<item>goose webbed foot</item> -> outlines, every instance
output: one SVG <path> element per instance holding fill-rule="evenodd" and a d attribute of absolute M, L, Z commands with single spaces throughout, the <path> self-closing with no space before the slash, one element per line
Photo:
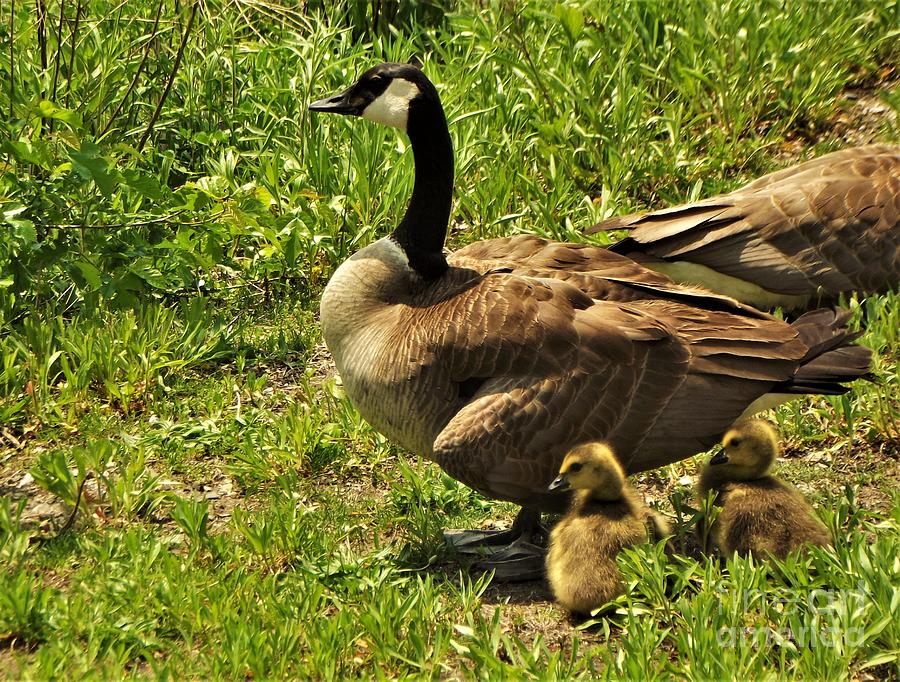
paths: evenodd
<path fill-rule="evenodd" d="M 539 579 L 543 576 L 546 547 L 547 530 L 541 523 L 540 510 L 523 507 L 510 529 L 502 531 L 471 531 L 451 530 L 445 532 L 445 541 L 461 554 L 481 557 L 471 566 L 477 570 L 484 571 L 494 571 L 494 580 L 513 582 Z"/>

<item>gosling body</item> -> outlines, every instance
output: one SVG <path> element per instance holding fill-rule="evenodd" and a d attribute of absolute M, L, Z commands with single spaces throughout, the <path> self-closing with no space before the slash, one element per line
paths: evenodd
<path fill-rule="evenodd" d="M 778 440 L 772 427 L 760 420 L 751 420 L 737 425 L 727 432 L 722 442 L 723 450 L 704 467 L 700 477 L 699 492 L 703 500 L 711 489 L 716 492 L 716 503 L 721 509 L 711 529 L 712 538 L 722 554 L 729 556 L 736 552 L 742 556 L 768 554 L 781 559 L 791 552 L 810 545 L 829 546 L 831 541 L 828 531 L 800 492 L 769 472 L 779 452 Z"/>
<path fill-rule="evenodd" d="M 668 525 L 644 504 L 626 482 L 623 471 L 610 448 L 602 444 L 590 444 L 576 447 L 565 458 L 558 477 L 551 485 L 552 489 L 575 489 L 571 508 L 552 530 L 546 564 L 546 575 L 554 596 L 563 607 L 576 614 L 587 614 L 622 593 L 624 589 L 616 558 L 622 549 L 669 535 Z"/>

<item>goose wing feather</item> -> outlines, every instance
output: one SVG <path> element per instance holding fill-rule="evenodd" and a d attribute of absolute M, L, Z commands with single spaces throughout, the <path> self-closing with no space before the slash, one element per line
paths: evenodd
<path fill-rule="evenodd" d="M 460 401 L 434 439 L 431 456 L 452 476 L 489 496 L 548 507 L 559 499 L 544 493 L 567 451 L 577 443 L 601 439 L 611 442 L 629 473 L 655 467 L 708 448 L 754 399 L 766 393 L 774 384 L 789 380 L 807 349 L 792 328 L 771 318 L 747 317 L 734 312 L 701 309 L 676 301 L 647 299 L 625 303 L 595 300 L 566 281 L 503 272 L 487 274 L 464 292 L 420 312 L 429 318 L 414 326 L 426 337 L 419 339 L 435 366 L 441 367 L 445 382 L 463 384 L 475 378 L 481 382 L 475 394 Z"/>
<path fill-rule="evenodd" d="M 770 291 L 788 295 L 819 295 L 831 300 L 848 289 L 872 292 L 896 288 L 900 282 L 900 146 L 873 145 L 836 152 L 763 177 L 732 193 L 666 209 L 615 218 L 596 225 L 589 232 L 630 228 L 629 236 L 611 248 L 615 251 L 649 263 L 656 259 L 698 263 L 728 275 L 754 283 Z"/>
<path fill-rule="evenodd" d="M 530 235 L 516 235 L 476 242 L 449 255 L 448 261 L 451 265 L 483 274 L 490 272 L 505 272 L 526 277 L 560 280 L 572 285 L 593 299 L 622 302 L 659 298 L 682 300 L 704 308 L 726 310 L 753 317 L 770 318 L 765 314 L 730 297 L 714 293 L 706 289 L 675 283 L 668 276 L 654 271 L 627 257 L 598 246 L 556 242 Z"/>

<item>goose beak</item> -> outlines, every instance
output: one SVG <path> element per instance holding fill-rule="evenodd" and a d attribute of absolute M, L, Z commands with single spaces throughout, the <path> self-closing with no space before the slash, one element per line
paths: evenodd
<path fill-rule="evenodd" d="M 717 453 L 710 459 L 709 464 L 712 465 L 717 465 L 726 463 L 729 461 L 728 457 L 725 453 L 724 447 L 715 452 Z"/>
<path fill-rule="evenodd" d="M 549 491 L 562 490 L 567 490 L 569 487 L 569 482 L 564 475 L 560 475 L 549 484 L 548 489 Z"/>
<path fill-rule="evenodd" d="M 333 96 L 325 98 L 312 102 L 309 106 L 309 110 L 318 112 L 351 115 L 360 115 L 362 111 L 358 103 L 354 103 L 352 97 L 351 88 Z"/>

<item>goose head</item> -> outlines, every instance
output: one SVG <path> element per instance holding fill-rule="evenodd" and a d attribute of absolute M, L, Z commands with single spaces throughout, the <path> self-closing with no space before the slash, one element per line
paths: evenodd
<path fill-rule="evenodd" d="M 625 480 L 624 473 L 611 448 L 604 443 L 588 443 L 576 447 L 566 455 L 559 471 L 559 475 L 549 486 L 548 490 L 587 490 L 594 499 L 608 501 L 621 499 Z"/>
<path fill-rule="evenodd" d="M 352 86 L 337 94 L 311 103 L 309 107 L 311 111 L 359 116 L 409 133 L 410 121 L 414 123 L 418 112 L 430 104 L 440 106 L 436 89 L 418 67 L 409 64 L 383 63 L 366 70 Z"/>
<path fill-rule="evenodd" d="M 779 453 L 779 446 L 776 432 L 768 423 L 761 420 L 751 420 L 738 424 L 726 433 L 721 443 L 722 448 L 709 462 L 708 467 L 716 468 L 718 476 L 738 480 L 753 480 L 767 475 Z"/>
<path fill-rule="evenodd" d="M 403 252 L 403 257 L 418 277 L 427 281 L 436 280 L 449 269 L 443 249 L 451 208 L 454 171 L 453 148 L 445 115 L 436 88 L 418 67 L 409 64 L 383 63 L 366 70 L 353 85 L 338 94 L 312 102 L 308 108 L 312 111 L 362 117 L 404 131 L 410 140 L 415 161 L 415 183 L 406 214 L 390 236 Z"/>

